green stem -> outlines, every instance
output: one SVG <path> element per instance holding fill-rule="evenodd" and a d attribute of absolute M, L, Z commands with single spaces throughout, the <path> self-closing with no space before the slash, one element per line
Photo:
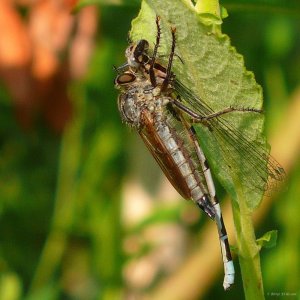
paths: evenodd
<path fill-rule="evenodd" d="M 233 215 L 236 232 L 237 240 L 237 244 L 239 260 L 241 270 L 244 289 L 245 299 L 253 300 L 253 299 L 257 300 L 264 299 L 264 293 L 260 262 L 259 248 L 256 242 L 255 234 L 252 219 L 252 215 L 245 203 L 245 201 L 241 200 L 238 205 L 237 202 L 233 202 Z"/>

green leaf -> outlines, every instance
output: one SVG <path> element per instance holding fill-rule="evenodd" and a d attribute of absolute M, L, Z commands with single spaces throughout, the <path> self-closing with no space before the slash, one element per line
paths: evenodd
<path fill-rule="evenodd" d="M 219 1 L 217 0 L 198 0 L 195 6 L 195 9 L 201 19 L 202 23 L 209 26 L 210 25 L 214 25 L 212 24 L 218 25 L 222 24 L 222 19 L 227 17 L 229 15 L 228 14 L 225 8 L 219 5 Z"/>
<path fill-rule="evenodd" d="M 231 45 L 228 36 L 215 31 L 213 26 L 207 26 L 203 24 L 192 2 L 187 0 L 149 0 L 142 2 L 142 7 L 138 17 L 132 22 L 131 39 L 135 41 L 143 38 L 149 41 L 154 46 L 156 35 L 155 16 L 159 15 L 161 19 L 162 35 L 159 53 L 165 57 L 164 63 L 166 63 L 171 43 L 170 26 L 176 26 L 176 54 L 180 56 L 184 63 L 182 64 L 179 59 L 175 59 L 173 70 L 179 80 L 187 86 L 216 112 L 231 106 L 241 108 L 248 107 L 260 109 L 262 105 L 262 89 L 255 81 L 253 73 L 249 72 L 245 69 L 243 59 Z M 244 148 L 244 152 L 231 157 L 229 153 L 233 153 L 234 146 L 213 137 L 207 127 L 199 125 L 196 128 L 200 141 L 214 174 L 235 201 L 245 201 L 250 212 L 259 205 L 263 194 L 265 178 L 253 177 L 253 165 L 247 164 L 251 159 Z M 265 140 L 262 134 L 263 124 L 263 116 L 255 113 L 231 113 L 223 117 L 245 134 L 251 141 L 251 145 L 264 147 Z M 254 188 L 249 182 L 253 182 L 258 185 Z M 227 149 L 227 156 L 221 149 Z M 266 167 L 262 161 L 261 169 Z M 249 165 L 248 169 L 242 166 Z"/>
<path fill-rule="evenodd" d="M 2 271 L 0 279 L 0 299 L 19 299 L 21 298 L 22 290 L 22 286 L 20 278 L 14 273 L 4 272 Z"/>
<path fill-rule="evenodd" d="M 262 247 L 267 248 L 271 248 L 276 246 L 278 233 L 277 230 L 273 230 L 264 234 L 261 238 L 257 239 L 257 243 L 261 250 Z"/>

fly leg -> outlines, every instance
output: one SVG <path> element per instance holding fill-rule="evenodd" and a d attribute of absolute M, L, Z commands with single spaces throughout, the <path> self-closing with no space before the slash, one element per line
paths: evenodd
<path fill-rule="evenodd" d="M 161 91 L 166 91 L 168 87 L 168 86 L 171 81 L 173 77 L 172 68 L 173 60 L 175 53 L 176 38 L 175 33 L 176 33 L 176 29 L 175 27 L 171 27 L 172 40 L 171 51 L 169 57 L 168 64 L 164 81 L 163 80 Z"/>
<path fill-rule="evenodd" d="M 155 75 L 154 71 L 154 67 L 156 59 L 159 46 L 161 33 L 160 22 L 160 17 L 158 16 L 156 16 L 156 25 L 157 29 L 156 42 L 154 48 L 153 54 L 151 58 L 150 63 L 149 73 L 150 81 L 153 87 L 156 87 L 157 84 Z"/>
<path fill-rule="evenodd" d="M 182 111 L 189 115 L 193 120 L 196 123 L 205 123 L 205 122 L 223 115 L 233 112 L 249 112 L 262 113 L 263 111 L 259 109 L 251 108 L 241 108 L 229 107 L 222 110 L 218 112 L 212 113 L 204 116 L 196 113 L 191 109 L 186 106 L 181 102 L 176 99 L 173 99 L 172 103 Z"/>

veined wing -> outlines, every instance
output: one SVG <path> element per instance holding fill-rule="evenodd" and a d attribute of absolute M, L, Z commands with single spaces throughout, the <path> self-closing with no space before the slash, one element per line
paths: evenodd
<path fill-rule="evenodd" d="M 269 189 L 275 180 L 280 181 L 284 179 L 285 172 L 278 162 L 271 156 L 265 142 L 261 142 L 249 137 L 246 133 L 239 130 L 233 123 L 228 120 L 227 115 L 224 115 L 209 119 L 202 125 L 207 128 L 207 134 L 212 135 L 219 148 L 223 155 L 223 158 L 230 170 L 239 170 L 237 176 L 242 184 L 253 189 L 264 190 Z M 175 92 L 179 95 L 182 101 L 192 110 L 201 116 L 208 116 L 215 112 L 211 107 L 198 97 L 182 83 L 177 78 L 174 82 Z M 234 115 L 236 112 L 232 112 Z"/>
<path fill-rule="evenodd" d="M 180 195 L 185 199 L 190 199 L 191 195 L 190 190 L 185 181 L 178 167 L 173 160 L 172 156 L 168 155 L 168 151 L 165 146 L 163 142 L 155 130 L 151 120 L 148 115 L 144 112 L 143 118 L 143 122 L 144 126 L 139 132 L 140 135 L 148 149 L 157 162 L 164 173 L 170 182 Z"/>

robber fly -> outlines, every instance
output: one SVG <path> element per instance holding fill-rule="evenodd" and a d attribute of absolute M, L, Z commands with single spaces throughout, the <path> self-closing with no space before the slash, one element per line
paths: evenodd
<path fill-rule="evenodd" d="M 250 166 L 261 163 L 266 167 L 267 171 L 261 166 L 257 167 L 255 171 L 260 179 L 267 182 L 267 177 L 270 176 L 280 180 L 283 175 L 283 170 L 275 160 L 268 155 L 267 151 L 262 148 L 257 149 L 239 132 L 228 122 L 222 119 L 222 115 L 236 111 L 260 113 L 262 111 L 255 109 L 238 109 L 230 107 L 219 112 L 215 112 L 178 80 L 172 70 L 172 66 L 175 53 L 176 37 L 175 39 L 176 27 L 171 27 L 172 40 L 171 49 L 168 60 L 168 64 L 164 66 L 158 62 L 158 51 L 161 35 L 160 18 L 156 17 L 157 32 L 156 41 L 152 55 L 149 54 L 149 41 L 141 40 L 136 43 L 132 43 L 126 50 L 127 63 L 116 69 L 118 74 L 115 80 L 115 86 L 121 90 L 118 100 L 118 107 L 123 121 L 137 130 L 149 150 L 171 183 L 183 198 L 193 200 L 217 225 L 225 274 L 223 285 L 226 291 L 234 282 L 234 267 L 230 250 L 227 234 L 209 165 L 201 148 L 192 123 L 195 122 L 211 128 L 212 133 L 219 139 L 229 139 L 232 150 L 227 152 L 249 150 L 249 160 Z M 190 106 L 185 105 L 181 100 L 181 95 Z M 238 148 L 237 144 L 242 142 L 242 146 Z"/>

